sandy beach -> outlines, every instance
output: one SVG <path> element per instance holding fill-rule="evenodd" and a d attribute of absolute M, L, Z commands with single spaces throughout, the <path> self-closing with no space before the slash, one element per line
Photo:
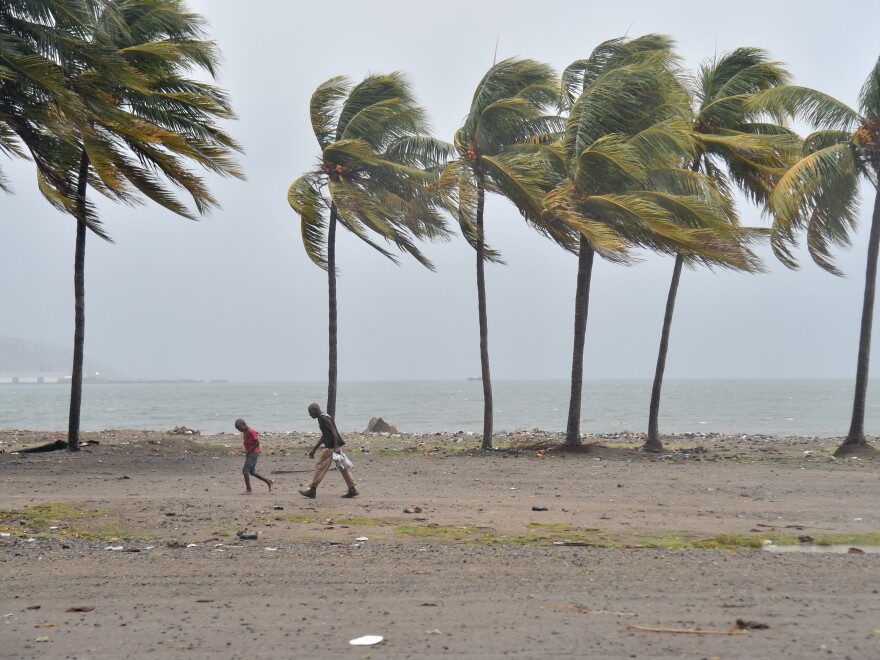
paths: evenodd
<path fill-rule="evenodd" d="M 830 457 L 840 438 L 690 435 L 663 438 L 669 451 L 657 457 L 637 451 L 642 439 L 628 435 L 588 438 L 589 450 L 575 455 L 559 451 L 557 435 L 537 432 L 503 438 L 496 453 L 479 452 L 477 436 L 465 434 L 411 435 L 346 435 L 361 496 L 345 501 L 342 477 L 331 470 L 313 501 L 296 494 L 310 479 L 313 462 L 305 455 L 317 438 L 314 434 L 264 434 L 258 472 L 277 480 L 271 493 L 257 480 L 254 495 L 243 495 L 241 436 L 232 433 L 207 436 L 121 430 L 82 434 L 91 443 L 78 452 L 18 453 L 64 436 L 48 432 L 0 431 L 0 561 L 2 620 L 0 658 L 290 658 L 577 657 L 880 658 L 880 530 L 878 462 Z M 349 639 L 380 634 L 385 640 L 373 647 L 350 646 Z"/>

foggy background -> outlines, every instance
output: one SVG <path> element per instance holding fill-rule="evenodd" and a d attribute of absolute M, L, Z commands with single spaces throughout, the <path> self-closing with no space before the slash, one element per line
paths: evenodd
<path fill-rule="evenodd" d="M 247 152 L 241 159 L 248 181 L 226 181 L 204 174 L 223 208 L 200 222 L 187 221 L 150 203 L 134 209 L 102 200 L 100 214 L 115 245 L 89 234 L 86 258 L 86 356 L 130 378 L 194 378 L 257 381 L 326 379 L 327 365 L 327 279 L 303 252 L 298 217 L 285 202 L 289 183 L 315 164 L 319 151 L 308 117 L 309 96 L 320 83 L 338 74 L 358 82 L 369 72 L 405 71 L 439 138 L 450 141 L 467 112 L 476 85 L 496 58 L 534 58 L 561 70 L 608 38 L 657 32 L 674 36 L 687 67 L 740 46 L 762 47 L 789 68 L 797 84 L 814 87 L 856 108 L 858 93 L 880 51 L 868 28 L 880 19 L 877 0 L 797 3 L 613 2 L 377 2 L 295 3 L 282 1 L 190 0 L 187 6 L 206 17 L 225 60 L 219 85 L 228 91 L 240 119 L 226 126 Z M 837 263 L 848 276 L 835 279 L 802 256 L 800 271 L 788 271 L 763 250 L 770 273 L 760 276 L 685 270 L 679 290 L 666 372 L 668 378 L 854 378 L 868 230 L 874 191 L 863 188 L 860 231 L 851 250 L 839 250 Z M 461 379 L 479 372 L 475 256 L 463 239 L 423 248 L 439 270 L 433 274 L 407 258 L 398 268 L 344 230 L 338 233 L 339 379 Z M 512 205 L 490 196 L 486 212 L 486 241 L 501 252 L 508 265 L 486 266 L 492 377 L 496 379 L 570 377 L 576 259 L 526 227 Z M 0 275 L 5 310 L 0 317 L 0 336 L 49 344 L 68 350 L 72 346 L 74 221 L 51 207 L 37 192 L 32 163 L 1 160 L 16 195 L 0 194 Z M 595 260 L 585 358 L 585 378 L 651 378 L 673 260 L 645 255 L 644 262 L 630 269 Z M 744 224 L 767 226 L 756 208 L 742 204 L 739 211 Z"/>

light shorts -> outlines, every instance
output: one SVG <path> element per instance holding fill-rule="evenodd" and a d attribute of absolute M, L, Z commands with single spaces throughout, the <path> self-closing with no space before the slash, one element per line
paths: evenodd
<path fill-rule="evenodd" d="M 259 456 L 259 452 L 254 452 L 246 455 L 245 463 L 242 470 L 243 474 L 248 475 L 255 475 L 257 471 L 255 471 L 257 460 Z"/>

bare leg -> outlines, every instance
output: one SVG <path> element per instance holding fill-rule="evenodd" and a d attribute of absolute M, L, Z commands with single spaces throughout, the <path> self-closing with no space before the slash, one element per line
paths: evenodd
<path fill-rule="evenodd" d="M 250 494 L 252 493 L 252 489 L 250 480 L 250 476 L 246 473 L 245 472 L 244 477 L 246 488 L 246 494 Z"/>
<path fill-rule="evenodd" d="M 253 476 L 254 476 L 262 481 L 267 484 L 270 493 L 272 490 L 272 488 L 275 483 L 275 481 L 271 479 L 266 478 L 256 473 L 255 472 Z"/>

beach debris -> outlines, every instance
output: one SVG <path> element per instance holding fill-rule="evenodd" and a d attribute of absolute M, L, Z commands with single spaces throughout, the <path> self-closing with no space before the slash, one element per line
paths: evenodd
<path fill-rule="evenodd" d="M 28 606 L 24 609 L 29 610 L 37 610 L 41 609 L 41 605 L 30 605 L 32 606 Z"/>
<path fill-rule="evenodd" d="M 766 624 L 761 622 L 744 620 L 742 619 L 737 619 L 735 623 L 736 627 L 741 630 L 746 630 L 767 629 L 770 627 Z"/>
<path fill-rule="evenodd" d="M 108 551 L 122 551 L 124 548 L 124 546 L 108 546 L 104 548 L 104 549 Z"/>
<path fill-rule="evenodd" d="M 214 602 L 213 599 L 205 598 L 201 598 L 194 601 L 197 603 L 207 603 Z"/>
<path fill-rule="evenodd" d="M 535 505 L 536 506 L 532 506 L 532 511 L 549 511 L 548 507 Z"/>
<path fill-rule="evenodd" d="M 34 639 L 34 642 L 42 643 L 43 642 L 48 642 L 50 641 L 48 637 L 38 637 Z"/>
<path fill-rule="evenodd" d="M 364 542 L 368 540 L 369 540 L 369 538 L 365 536 L 360 536 L 362 537 L 357 537 L 355 540 L 358 542 Z"/>
<path fill-rule="evenodd" d="M 384 637 L 377 635 L 367 635 L 361 637 L 350 640 L 349 643 L 350 645 L 361 646 L 365 646 L 374 645 L 378 643 L 383 641 Z"/>
<path fill-rule="evenodd" d="M 865 551 L 859 548 L 855 547 L 851 547 L 847 549 L 847 554 L 865 554 Z"/>
<path fill-rule="evenodd" d="M 275 505 L 274 507 L 273 505 L 273 510 L 284 510 L 284 507 L 280 505 Z"/>
<path fill-rule="evenodd" d="M 387 423 L 380 417 L 372 417 L 363 433 L 390 433 L 395 434 L 399 433 L 398 429 L 393 425 Z"/>
<path fill-rule="evenodd" d="M 746 634 L 747 630 L 736 629 L 725 631 L 704 630 L 700 629 L 685 629 L 661 628 L 638 626 L 627 626 L 627 629 L 640 631 L 664 633 L 690 634 L 711 635 L 725 635 Z"/>
<path fill-rule="evenodd" d="M 196 435 L 200 436 L 201 434 L 199 430 L 191 429 L 185 426 L 186 425 L 182 425 L 173 428 L 173 429 L 167 432 L 167 434 L 172 435 Z"/>
<path fill-rule="evenodd" d="M 417 506 L 413 506 L 415 507 L 411 507 L 405 508 L 403 512 L 409 514 L 420 513 L 422 512 L 422 508 Z"/>
<path fill-rule="evenodd" d="M 808 535 L 802 535 L 797 537 L 798 541 L 801 543 L 812 543 L 814 542 L 814 538 Z"/>
<path fill-rule="evenodd" d="M 572 611 L 577 613 L 590 614 L 609 614 L 617 616 L 637 616 L 637 613 L 624 611 L 611 611 L 589 608 L 584 606 L 569 604 L 540 604 L 535 606 L 535 609 L 560 610 Z"/>
<path fill-rule="evenodd" d="M 237 531 L 237 537 L 242 540 L 257 540 L 258 538 L 259 532 Z"/>
<path fill-rule="evenodd" d="M 91 612 L 96 608 L 93 606 L 79 605 L 81 606 L 74 606 L 70 607 L 65 610 L 67 612 Z"/>

